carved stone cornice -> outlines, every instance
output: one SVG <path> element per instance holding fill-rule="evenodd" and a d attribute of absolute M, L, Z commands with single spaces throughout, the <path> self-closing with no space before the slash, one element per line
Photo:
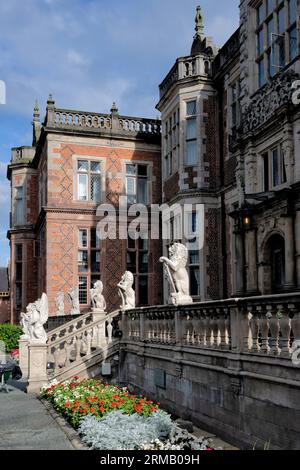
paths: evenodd
<path fill-rule="evenodd" d="M 244 109 L 240 131 L 242 133 L 252 132 L 260 127 L 264 124 L 282 107 L 292 103 L 292 93 L 293 95 L 292 83 L 296 80 L 300 78 L 299 74 L 298 74 L 293 71 L 289 71 L 279 75 L 257 92 L 253 97 L 251 103 Z"/>

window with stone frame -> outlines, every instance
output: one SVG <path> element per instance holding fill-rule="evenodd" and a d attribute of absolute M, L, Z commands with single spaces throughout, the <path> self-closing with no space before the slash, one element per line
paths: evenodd
<path fill-rule="evenodd" d="M 186 166 L 195 166 L 198 164 L 197 143 L 197 100 L 193 100 L 186 103 Z"/>
<path fill-rule="evenodd" d="M 136 204 L 136 203 L 148 205 L 149 203 L 149 191 L 148 187 L 149 177 L 149 165 L 143 164 L 136 164 L 132 163 L 126 165 L 126 188 L 127 204 Z"/>
<path fill-rule="evenodd" d="M 88 228 L 80 228 L 78 231 L 78 267 L 80 302 L 81 305 L 85 305 L 89 302 L 89 297 L 88 293 L 90 288 L 92 288 L 95 282 L 100 279 L 101 263 L 101 245 L 99 237 L 97 235 L 96 228 L 86 229 Z"/>
<path fill-rule="evenodd" d="M 24 190 L 23 186 L 20 186 L 15 188 L 15 224 L 18 225 L 24 225 L 25 221 L 24 220 Z"/>
<path fill-rule="evenodd" d="M 22 308 L 22 303 L 23 281 L 23 245 L 21 244 L 16 244 L 15 247 L 15 280 L 16 294 L 15 299 L 16 305 L 16 309 L 19 310 Z"/>
<path fill-rule="evenodd" d="M 287 182 L 285 165 L 284 156 L 281 145 L 278 145 L 271 148 L 267 151 L 262 154 L 263 180 L 263 191 L 267 192 L 273 189 L 275 189 L 281 186 Z"/>
<path fill-rule="evenodd" d="M 127 245 L 127 252 L 126 269 L 134 274 L 134 286 L 136 293 L 136 304 L 139 306 L 149 305 L 149 240 L 141 238 L 135 240 L 128 236 Z"/>
<path fill-rule="evenodd" d="M 258 74 L 258 87 L 261 87 L 278 72 L 283 69 L 286 65 L 297 57 L 299 53 L 298 47 L 297 10 L 297 0 L 262 0 L 256 7 L 256 43 L 257 49 L 256 58 Z"/>
<path fill-rule="evenodd" d="M 77 161 L 77 199 L 80 201 L 87 201 L 96 203 L 100 203 L 102 198 L 101 191 L 101 162 L 93 160 L 85 160 L 81 159 Z"/>
<path fill-rule="evenodd" d="M 178 168 L 179 140 L 179 125 L 180 113 L 178 108 L 170 114 L 170 116 L 166 119 L 164 127 L 164 161 L 165 159 L 164 173 L 166 178 L 173 175 Z"/>

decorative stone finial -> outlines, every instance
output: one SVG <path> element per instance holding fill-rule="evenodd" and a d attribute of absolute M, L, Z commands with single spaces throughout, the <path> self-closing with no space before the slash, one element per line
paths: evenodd
<path fill-rule="evenodd" d="M 111 114 L 118 114 L 118 110 L 117 106 L 115 102 L 113 102 L 111 110 Z"/>
<path fill-rule="evenodd" d="M 204 26 L 202 13 L 201 8 L 200 6 L 197 6 L 196 12 L 195 23 L 195 27 L 196 35 L 202 37 L 204 32 Z"/>
<path fill-rule="evenodd" d="M 35 122 L 39 122 L 40 120 L 40 110 L 39 105 L 37 100 L 36 99 L 35 104 L 33 116 L 33 121 Z"/>
<path fill-rule="evenodd" d="M 49 96 L 47 102 L 47 109 L 53 108 L 54 110 L 55 103 L 54 98 L 53 100 L 52 94 L 49 94 Z"/>

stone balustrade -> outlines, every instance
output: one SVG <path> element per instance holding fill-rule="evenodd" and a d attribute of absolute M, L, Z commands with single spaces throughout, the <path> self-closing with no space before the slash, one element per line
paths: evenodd
<path fill-rule="evenodd" d="M 122 324 L 124 338 L 128 340 L 162 344 L 186 346 L 196 348 L 221 350 L 289 358 L 291 354 L 293 341 L 300 341 L 300 294 L 288 294 L 284 295 L 257 297 L 202 303 L 179 307 L 168 306 L 143 308 L 125 312 Z"/>
<path fill-rule="evenodd" d="M 124 133 L 130 133 L 151 135 L 160 136 L 161 132 L 161 124 L 159 120 L 138 118 L 126 116 L 120 116 L 117 114 L 101 114 L 67 110 L 55 108 L 51 109 L 48 108 L 47 112 L 46 123 L 45 123 L 47 127 L 63 130 L 71 130 L 97 132 L 101 131 L 106 132 L 110 132 L 114 131 Z"/>
<path fill-rule="evenodd" d="M 71 366 L 74 366 L 85 358 L 87 358 L 99 350 L 110 345 L 113 341 L 113 328 L 117 325 L 119 311 L 115 311 L 108 315 L 104 314 L 94 321 L 90 314 L 87 314 L 78 319 L 52 331 L 49 334 L 47 345 L 47 363 L 51 366 L 48 370 L 48 375 L 54 376 L 59 373 L 63 372 Z"/>
<path fill-rule="evenodd" d="M 160 86 L 160 98 L 162 98 L 177 81 L 193 77 L 202 76 L 206 76 L 210 75 L 211 71 L 211 62 L 208 56 L 203 55 L 199 54 L 200 55 L 183 57 L 178 59 Z"/>

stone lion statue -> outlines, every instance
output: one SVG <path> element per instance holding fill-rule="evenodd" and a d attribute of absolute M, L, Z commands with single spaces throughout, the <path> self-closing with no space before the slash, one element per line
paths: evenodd
<path fill-rule="evenodd" d="M 132 273 L 128 271 L 127 270 L 123 276 L 122 276 L 121 280 L 117 286 L 119 290 L 119 294 L 122 300 L 122 305 L 119 307 L 123 310 L 127 310 L 135 308 L 136 304 L 135 293 L 134 288 L 133 290 L 134 277 Z"/>
<path fill-rule="evenodd" d="M 188 259 L 188 252 L 187 248 L 183 245 L 179 243 L 175 243 L 169 248 L 169 252 L 170 258 L 164 257 L 160 257 L 160 262 L 164 264 L 165 271 L 172 290 L 171 295 L 170 303 L 177 305 L 185 305 L 193 303 L 193 300 L 190 295 L 190 284 L 188 272 L 186 268 L 187 263 Z"/>
<path fill-rule="evenodd" d="M 106 311 L 106 303 L 105 299 L 103 295 L 103 285 L 102 281 L 99 280 L 94 283 L 94 289 L 93 287 L 90 291 L 91 295 L 91 300 L 93 308 L 102 312 Z"/>
<path fill-rule="evenodd" d="M 35 302 L 28 305 L 26 309 L 26 313 L 21 313 L 21 319 L 20 323 L 23 330 L 23 334 L 22 339 L 26 339 L 27 341 L 41 344 L 45 344 L 47 341 L 47 334 L 44 328 L 44 324 L 48 321 L 48 298 L 46 294 L 43 294 L 41 298 Z"/>

